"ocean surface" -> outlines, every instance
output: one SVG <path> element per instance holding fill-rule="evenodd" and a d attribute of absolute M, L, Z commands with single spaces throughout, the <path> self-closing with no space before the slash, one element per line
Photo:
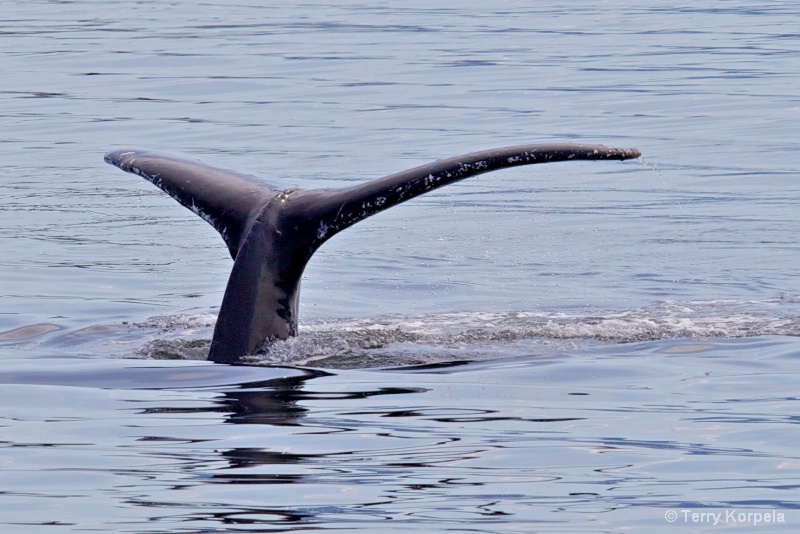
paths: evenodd
<path fill-rule="evenodd" d="M 786 1 L 600 2 L 330 2 L 0 2 L 0 531 L 5 532 L 215 533 L 220 532 L 647 532 L 798 531 L 800 515 L 800 4 Z M 149 183 L 103 163 L 104 152 L 128 146 L 164 150 L 261 177 L 276 187 L 336 188 L 476 150 L 538 142 L 596 143 L 641 149 L 642 159 L 624 162 L 570 162 L 517 168 L 474 177 L 393 208 L 340 233 L 317 252 L 302 279 L 300 335 L 237 367 L 203 361 L 232 262 L 216 230 Z"/>

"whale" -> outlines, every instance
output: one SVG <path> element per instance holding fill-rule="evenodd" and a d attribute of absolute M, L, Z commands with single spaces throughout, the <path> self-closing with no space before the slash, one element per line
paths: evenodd
<path fill-rule="evenodd" d="M 220 307 L 209 350 L 208 360 L 219 363 L 239 364 L 246 356 L 269 350 L 270 343 L 297 335 L 300 285 L 304 269 L 316 250 L 337 233 L 370 216 L 440 187 L 480 174 L 512 167 L 543 163 L 585 160 L 627 160 L 641 157 L 638 149 L 578 144 L 530 144 L 474 152 L 441 160 L 353 186 L 336 189 L 305 189 L 276 187 L 254 176 L 210 166 L 181 156 L 141 149 L 118 149 L 105 155 L 106 162 L 148 180 L 210 224 L 219 232 L 233 259 L 233 264 Z"/>

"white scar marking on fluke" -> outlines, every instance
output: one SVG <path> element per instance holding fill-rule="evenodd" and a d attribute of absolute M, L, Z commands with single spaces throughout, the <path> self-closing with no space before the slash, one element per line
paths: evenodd
<path fill-rule="evenodd" d="M 429 175 L 425 177 L 423 182 L 425 190 L 429 190 L 435 186 L 435 184 L 441 181 L 441 176 L 434 176 L 433 174 L 429 174 Z M 449 178 L 449 173 L 448 176 Z"/>
<path fill-rule="evenodd" d="M 186 204 L 186 208 L 187 207 L 194 213 L 200 217 L 212 226 L 216 228 L 216 220 L 207 213 L 202 210 L 198 207 L 193 198 L 191 204 L 191 205 Z"/>
<path fill-rule="evenodd" d="M 317 231 L 317 238 L 321 240 L 325 238 L 329 229 L 328 225 L 323 221 L 321 221 L 319 227 Z"/>
<path fill-rule="evenodd" d="M 346 202 L 341 204 L 337 212 L 331 221 L 334 222 L 334 223 L 339 220 L 340 215 L 346 203 Z"/>

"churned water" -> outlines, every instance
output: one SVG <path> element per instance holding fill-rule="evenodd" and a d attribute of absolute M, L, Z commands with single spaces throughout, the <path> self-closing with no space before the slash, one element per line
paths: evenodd
<path fill-rule="evenodd" d="M 3 532 L 272 532 L 281 531 L 620 532 L 629 530 L 711 532 L 725 528 L 795 532 L 800 521 L 800 457 L 797 453 L 800 334 L 800 157 L 800 8 L 791 2 L 695 2 L 660 6 L 621 1 L 532 6 L 529 2 L 273 3 L 85 2 L 3 2 L 0 23 L 0 427 L 0 522 Z M 301 335 L 238 367 L 202 363 L 232 261 L 215 230 L 146 182 L 102 163 L 105 151 L 130 146 L 167 150 L 259 176 L 279 187 L 339 187 L 470 151 L 517 144 L 567 141 L 640 148 L 640 162 L 562 162 L 477 176 L 397 207 L 344 231 L 319 250 L 306 271 L 301 299 Z"/>

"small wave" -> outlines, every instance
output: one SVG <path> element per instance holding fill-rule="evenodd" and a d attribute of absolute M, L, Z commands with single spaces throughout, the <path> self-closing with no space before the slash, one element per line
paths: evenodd
<path fill-rule="evenodd" d="M 49 333 L 61 330 L 63 328 L 59 325 L 48 323 L 47 323 L 24 326 L 1 332 L 0 333 L 0 342 L 18 342 L 29 341 L 43 336 Z"/>

